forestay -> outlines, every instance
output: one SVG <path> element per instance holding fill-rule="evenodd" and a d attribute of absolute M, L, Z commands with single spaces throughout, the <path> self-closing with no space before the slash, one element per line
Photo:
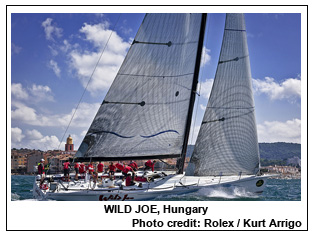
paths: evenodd
<path fill-rule="evenodd" d="M 180 157 L 186 128 L 186 122 L 191 95 L 195 64 L 199 38 L 202 14 L 147 14 L 144 19 L 123 63 L 88 131 L 75 157 L 82 157 L 99 158 L 103 160 L 115 160 L 131 158 L 140 159 L 150 157 L 159 158 Z"/>
<path fill-rule="evenodd" d="M 243 14 L 227 14 L 221 51 L 213 86 L 196 143 L 194 151 L 189 165 L 187 169 L 187 175 L 207 176 L 210 175 L 222 175 L 255 174 L 259 169 L 259 154 L 257 134 L 255 119 L 254 104 L 251 82 L 251 76 L 244 16 Z"/>

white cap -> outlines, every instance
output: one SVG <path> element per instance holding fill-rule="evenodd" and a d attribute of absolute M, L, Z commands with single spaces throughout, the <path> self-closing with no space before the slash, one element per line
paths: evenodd
<path fill-rule="evenodd" d="M 41 159 L 41 161 L 44 161 L 44 159 Z"/>

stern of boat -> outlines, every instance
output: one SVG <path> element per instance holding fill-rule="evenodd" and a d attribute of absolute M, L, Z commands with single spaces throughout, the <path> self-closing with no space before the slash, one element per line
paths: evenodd
<path fill-rule="evenodd" d="M 36 176 L 33 184 L 33 198 L 39 200 L 45 200 L 46 198 L 45 199 L 45 194 L 43 192 L 40 188 L 39 185 L 40 187 L 40 180 L 39 182 L 37 177 Z"/>

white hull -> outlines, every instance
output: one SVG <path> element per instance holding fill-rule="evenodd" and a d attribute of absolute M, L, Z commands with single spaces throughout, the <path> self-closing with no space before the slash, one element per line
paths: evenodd
<path fill-rule="evenodd" d="M 93 182 L 89 183 L 83 181 L 75 183 L 71 182 L 63 182 L 53 191 L 49 189 L 45 190 L 40 190 L 38 181 L 34 181 L 33 194 L 35 199 L 42 200 L 75 201 L 125 201 L 146 200 L 150 200 L 160 196 L 177 195 L 195 192 L 203 188 L 220 189 L 225 190 L 242 189 L 245 193 L 259 194 L 263 192 L 268 176 L 233 176 L 213 177 L 195 177 L 180 175 L 169 175 L 149 183 L 142 183 L 142 188 L 136 185 L 127 187 L 123 187 L 115 186 L 114 188 L 93 186 Z"/>

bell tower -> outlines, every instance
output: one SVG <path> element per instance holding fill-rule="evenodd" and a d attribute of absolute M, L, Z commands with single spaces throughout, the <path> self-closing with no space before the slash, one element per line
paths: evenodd
<path fill-rule="evenodd" d="M 68 152 L 73 152 L 74 150 L 74 146 L 72 137 L 69 135 L 67 139 L 67 141 L 65 145 L 65 151 Z"/>

